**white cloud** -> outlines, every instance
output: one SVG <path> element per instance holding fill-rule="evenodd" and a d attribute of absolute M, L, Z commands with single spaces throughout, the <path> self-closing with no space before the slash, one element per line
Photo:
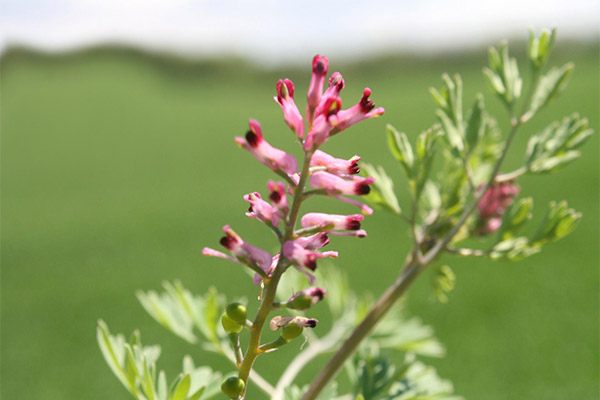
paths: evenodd
<path fill-rule="evenodd" d="M 149 47 L 204 54 L 231 52 L 256 59 L 267 58 L 281 62 L 304 59 L 317 52 L 324 52 L 332 56 L 362 55 L 389 48 L 417 51 L 432 51 L 478 45 L 509 36 L 523 37 L 528 27 L 558 26 L 560 36 L 597 36 L 600 23 L 600 2 L 588 0 L 502 0 L 463 0 L 459 2 L 440 0 L 379 0 L 355 3 L 339 0 L 307 0 L 300 2 L 269 0 L 254 1 L 152 0 L 4 0 L 0 5 L 0 48 L 10 42 L 24 43 L 48 49 L 64 49 L 104 41 L 117 41 Z"/>

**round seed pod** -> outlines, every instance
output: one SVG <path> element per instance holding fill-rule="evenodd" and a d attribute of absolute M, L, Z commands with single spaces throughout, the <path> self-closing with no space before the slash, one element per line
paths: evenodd
<path fill-rule="evenodd" d="M 234 302 L 229 304 L 226 309 L 227 315 L 235 322 L 241 325 L 243 325 L 246 321 L 247 316 L 247 312 L 246 308 L 243 304 Z"/>
<path fill-rule="evenodd" d="M 221 317 L 221 322 L 224 329 L 227 334 L 238 334 L 242 331 L 243 327 L 239 324 L 231 319 L 227 314 L 223 314 L 222 319 Z"/>
<path fill-rule="evenodd" d="M 243 391 L 245 387 L 244 381 L 236 376 L 232 376 L 224 380 L 221 386 L 221 391 L 230 398 L 234 399 L 238 398 Z"/>

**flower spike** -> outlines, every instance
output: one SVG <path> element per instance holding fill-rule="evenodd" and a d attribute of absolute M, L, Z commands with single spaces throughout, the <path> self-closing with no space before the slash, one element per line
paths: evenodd
<path fill-rule="evenodd" d="M 245 138 L 237 137 L 235 139 L 238 144 L 248 150 L 259 161 L 273 170 L 284 170 L 288 175 L 292 175 L 296 173 L 298 169 L 298 165 L 296 159 L 292 155 L 271 146 L 263 137 L 259 122 L 251 119 L 249 123 L 250 129 L 246 134 Z"/>
<path fill-rule="evenodd" d="M 283 80 L 279 80 L 277 84 L 277 96 L 273 98 L 281 107 L 283 111 L 286 124 L 289 126 L 300 139 L 304 137 L 304 121 L 294 101 L 294 84 L 288 79 Z"/>

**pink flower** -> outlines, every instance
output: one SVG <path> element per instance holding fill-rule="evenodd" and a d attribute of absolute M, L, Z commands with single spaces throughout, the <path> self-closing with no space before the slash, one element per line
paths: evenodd
<path fill-rule="evenodd" d="M 279 80 L 277 84 L 277 96 L 273 98 L 282 108 L 286 124 L 294 131 L 299 138 L 304 137 L 304 123 L 303 118 L 298 109 L 293 99 L 294 93 L 294 88 L 293 83 L 288 79 L 283 80 Z"/>
<path fill-rule="evenodd" d="M 502 217 L 505 212 L 512 203 L 520 191 L 520 187 L 512 182 L 496 183 L 485 192 L 478 205 L 480 222 L 483 226 L 479 229 L 479 233 L 483 235 L 492 233 L 498 230 L 502 223 Z"/>
<path fill-rule="evenodd" d="M 370 193 L 370 184 L 374 183 L 374 178 L 368 177 L 367 178 L 355 177 L 351 180 L 347 180 L 331 173 L 322 171 L 319 171 L 312 174 L 309 181 L 311 186 L 324 189 L 329 194 L 363 195 Z"/>
<path fill-rule="evenodd" d="M 325 246 L 329 243 L 329 239 L 326 232 L 320 232 L 314 235 L 306 237 L 300 237 L 295 240 L 295 242 L 303 247 L 308 250 L 316 250 Z"/>
<path fill-rule="evenodd" d="M 341 74 L 339 72 L 335 72 L 329 79 L 329 85 L 328 89 L 324 92 L 314 113 L 315 118 L 322 114 L 326 114 L 328 109 L 327 101 L 332 98 L 339 98 L 342 89 L 344 88 L 345 84 Z"/>
<path fill-rule="evenodd" d="M 235 258 L 226 255 L 213 249 L 207 248 L 203 249 L 202 253 L 203 255 L 219 257 L 232 261 L 248 265 L 257 264 L 263 271 L 268 272 L 271 266 L 272 258 L 270 253 L 262 249 L 254 247 L 247 243 L 234 231 L 228 225 L 223 228 L 226 235 L 219 241 Z"/>
<path fill-rule="evenodd" d="M 314 167 L 318 166 L 325 167 L 327 172 L 339 175 L 349 175 L 356 174 L 360 172 L 358 161 L 362 158 L 356 155 L 347 160 L 336 158 L 320 150 L 316 150 L 311 160 L 310 165 Z"/>
<path fill-rule="evenodd" d="M 238 144 L 248 150 L 256 158 L 262 163 L 273 170 L 284 170 L 288 175 L 292 175 L 297 172 L 298 166 L 296 159 L 290 154 L 278 149 L 274 148 L 263 138 L 260 125 L 257 121 L 251 119 L 249 123 L 250 129 L 246 134 L 245 138 L 237 137 L 235 139 Z"/>
<path fill-rule="evenodd" d="M 312 75 L 310 84 L 309 89 L 307 95 L 307 108 L 311 108 L 313 109 L 318 106 L 323 92 L 323 88 L 325 77 L 327 73 L 328 67 L 328 58 L 318 55 L 313 58 L 312 67 Z M 306 113 L 310 115 L 310 111 Z"/>
<path fill-rule="evenodd" d="M 329 97 L 325 103 L 325 110 L 327 111 L 315 118 L 313 126 L 311 130 L 306 137 L 304 145 L 304 150 L 308 151 L 317 148 L 326 142 L 332 129 L 332 120 L 334 115 L 339 112 L 341 105 L 341 99 L 334 97 Z"/>
<path fill-rule="evenodd" d="M 285 185 L 280 182 L 268 181 L 267 185 L 270 192 L 269 197 L 271 203 L 275 206 L 285 215 L 287 214 L 289 209 L 287 196 L 286 195 Z"/>
<path fill-rule="evenodd" d="M 246 213 L 247 217 L 254 218 L 262 222 L 269 221 L 272 225 L 277 226 L 279 221 L 279 213 L 278 209 L 262 199 L 261 195 L 257 192 L 256 192 L 245 195 L 243 198 L 250 203 L 249 212 Z"/>
<path fill-rule="evenodd" d="M 334 128 L 330 135 L 332 135 L 341 131 L 365 119 L 377 117 L 383 114 L 385 111 L 383 107 L 375 108 L 374 102 L 369 99 L 371 92 L 370 88 L 365 88 L 361 99 L 357 104 L 346 110 L 341 110 L 333 119 L 332 123 Z"/>
<path fill-rule="evenodd" d="M 304 248 L 301 244 L 296 241 L 286 241 L 283 246 L 283 255 L 289 260 L 313 271 L 315 270 L 317 266 L 316 261 L 321 258 L 329 257 L 337 259 L 338 253 L 334 251 L 324 252 L 322 253 Z"/>
<path fill-rule="evenodd" d="M 319 213 L 307 213 L 301 219 L 301 226 L 305 228 L 313 227 L 317 227 L 329 225 L 333 225 L 332 230 L 346 230 L 355 231 L 359 230 L 361 226 L 361 222 L 364 218 L 364 216 L 359 214 L 351 215 L 342 215 Z"/>

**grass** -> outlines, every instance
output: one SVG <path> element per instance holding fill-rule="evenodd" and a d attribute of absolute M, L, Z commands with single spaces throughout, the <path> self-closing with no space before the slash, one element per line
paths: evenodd
<path fill-rule="evenodd" d="M 222 360 L 192 349 L 154 323 L 142 310 L 134 296 L 135 289 L 158 288 L 162 280 L 181 279 L 196 293 L 215 285 L 230 298 L 242 294 L 254 300 L 256 293 L 248 278 L 233 265 L 200 256 L 203 245 L 215 246 L 226 222 L 255 244 L 270 249 L 275 243 L 258 224 L 244 217 L 243 193 L 266 190 L 265 182 L 274 176 L 233 143 L 233 136 L 244 133 L 249 116 L 261 121 L 266 136 L 274 145 L 292 150 L 294 141 L 272 99 L 277 78 L 288 77 L 295 81 L 298 100 L 308 84 L 309 68 L 262 72 L 237 60 L 190 62 L 123 49 L 102 48 L 80 53 L 51 56 L 20 50 L 8 51 L 2 59 L 1 127 L 2 137 L 2 392 L 2 398 L 87 399 L 124 399 L 128 396 L 104 363 L 95 342 L 96 319 L 104 318 L 114 331 L 128 333 L 139 327 L 146 343 L 161 343 L 164 352 L 159 363 L 173 377 L 184 354 L 191 353 L 197 362 L 232 370 Z M 427 273 L 410 292 L 409 309 L 434 327 L 448 350 L 447 358 L 432 361 L 442 376 L 452 379 L 458 393 L 472 399 L 530 398 L 537 399 L 593 398 L 598 392 L 598 135 L 584 147 L 584 156 L 575 165 L 554 175 L 521 178 L 522 195 L 533 195 L 538 217 L 550 199 L 565 199 L 585 217 L 574 234 L 530 259 L 513 264 L 445 257 L 457 275 L 457 287 L 446 306 L 434 303 Z M 402 183 L 402 176 L 385 147 L 384 125 L 389 122 L 413 137 L 432 123 L 434 107 L 426 88 L 439 85 L 441 72 L 460 72 L 465 82 L 465 103 L 470 104 L 476 91 L 485 88 L 480 71 L 486 56 L 482 54 L 425 58 L 389 57 L 346 65 L 330 64 L 346 78 L 345 104 L 353 104 L 367 84 L 374 91 L 373 99 L 388 110 L 382 118 L 360 124 L 326 144 L 326 149 L 339 156 L 361 155 L 367 161 L 383 164 Z M 337 239 L 333 245 L 341 253 L 337 263 L 347 271 L 355 291 L 379 294 L 393 280 L 410 243 L 402 222 L 379 211 L 365 222 L 370 237 L 359 243 L 350 239 Z M 517 166 L 528 136 L 546 123 L 575 111 L 589 117 L 592 127 L 598 131 L 598 46 L 559 48 L 554 62 L 575 61 L 577 68 L 568 91 L 521 132 L 507 161 L 509 166 Z M 276 379 L 281 359 L 276 354 L 256 365 L 266 377 Z M 352 208 L 316 201 L 308 206 L 353 213 Z M 504 117 L 498 101 L 486 92 L 487 107 Z M 301 378 L 307 382 L 323 359 Z M 401 203 L 407 199 L 398 183 Z"/>

